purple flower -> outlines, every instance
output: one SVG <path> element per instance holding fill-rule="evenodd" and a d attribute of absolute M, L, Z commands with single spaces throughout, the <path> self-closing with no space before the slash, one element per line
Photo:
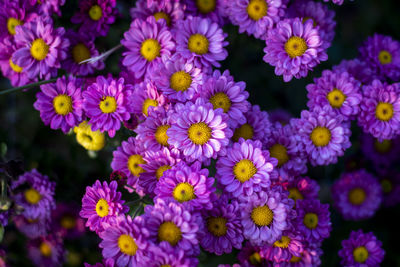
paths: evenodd
<path fill-rule="evenodd" d="M 171 246 L 168 242 L 162 242 L 157 246 L 152 246 L 151 249 L 153 254 L 151 260 L 152 266 L 173 266 L 186 267 L 197 266 L 199 262 L 197 258 L 186 255 L 184 250 L 175 248 Z"/>
<path fill-rule="evenodd" d="M 98 247 L 103 248 L 102 253 L 103 257 L 107 260 L 113 260 L 116 267 L 123 267 L 127 266 L 132 267 L 137 267 L 145 265 L 149 262 L 147 256 L 149 244 L 147 241 L 149 235 L 149 231 L 145 227 L 144 217 L 138 216 L 133 219 L 129 216 L 124 215 L 120 215 L 115 217 L 108 223 L 104 224 L 105 228 L 99 235 L 102 240 Z"/>
<path fill-rule="evenodd" d="M 233 24 L 239 26 L 239 33 L 247 32 L 248 35 L 253 35 L 257 38 L 261 39 L 265 39 L 269 30 L 273 28 L 283 14 L 286 7 L 281 0 L 234 0 L 228 4 L 229 12 L 229 18 Z"/>
<path fill-rule="evenodd" d="M 378 76 L 371 68 L 367 63 L 358 59 L 355 59 L 351 60 L 342 60 L 339 65 L 333 66 L 332 70 L 335 72 L 347 72 L 357 80 L 364 84 L 369 84 L 375 79 L 379 78 Z"/>
<path fill-rule="evenodd" d="M 313 166 L 320 165 L 326 165 L 336 163 L 338 156 L 342 156 L 345 150 L 351 146 L 349 139 L 351 132 L 349 123 L 344 123 L 342 115 L 337 115 L 331 108 L 330 106 L 325 106 L 321 108 L 317 107 L 312 111 L 303 110 L 301 113 L 301 118 L 298 120 L 292 120 L 293 128 L 298 130 L 299 137 L 302 141 L 306 152 L 310 161 Z"/>
<path fill-rule="evenodd" d="M 116 6 L 116 0 L 83 0 L 79 2 L 79 11 L 71 18 L 71 22 L 77 24 L 82 24 L 80 27 L 79 32 L 83 34 L 88 34 L 94 36 L 106 36 L 108 32 L 110 25 L 114 23 L 117 14 L 118 14 Z"/>
<path fill-rule="evenodd" d="M 397 205 L 400 201 L 400 174 L 396 171 L 389 171 L 388 173 L 379 177 L 380 186 L 381 186 L 383 194 L 383 205 L 387 207 L 391 207 Z"/>
<path fill-rule="evenodd" d="M 332 193 L 335 206 L 346 220 L 360 220 L 370 218 L 375 214 L 381 203 L 382 199 L 382 189 L 377 179 L 373 176 L 364 170 L 360 170 L 354 172 L 344 173 L 340 179 L 336 181 L 332 187 Z"/>
<path fill-rule="evenodd" d="M 12 57 L 12 62 L 22 68 L 24 72 L 26 72 L 29 78 L 33 79 L 37 76 L 47 79 L 56 75 L 58 67 L 61 68 L 61 61 L 67 57 L 67 50 L 70 42 L 64 36 L 65 31 L 63 27 L 54 28 L 50 19 L 43 19 L 39 16 L 36 20 L 26 23 L 20 27 L 16 27 L 15 41 L 18 48 L 14 53 Z"/>
<path fill-rule="evenodd" d="M 307 20 L 303 24 L 300 18 L 285 19 L 278 22 L 276 28 L 269 30 L 267 35 L 266 42 L 264 61 L 275 67 L 275 75 L 283 75 L 283 80 L 288 83 L 293 77 L 297 78 L 306 77 L 309 70 L 311 70 L 322 61 L 326 61 L 328 57 L 324 49 L 323 41 L 320 36 L 319 29 L 314 27 L 312 20 Z"/>
<path fill-rule="evenodd" d="M 288 220 L 293 216 L 293 212 L 292 208 L 294 204 L 293 200 L 288 198 L 288 192 L 283 190 L 281 186 L 275 186 L 263 191 L 259 192 L 248 197 L 244 197 L 239 200 L 240 202 L 241 217 L 243 228 L 243 234 L 245 238 L 256 245 L 271 244 L 280 239 L 283 231 L 289 229 Z"/>
<path fill-rule="evenodd" d="M 197 256 L 200 252 L 197 236 L 202 218 L 196 213 L 191 213 L 178 203 L 171 201 L 165 200 L 158 198 L 155 202 L 154 206 L 148 204 L 145 208 L 144 220 L 146 221 L 146 226 L 149 233 L 149 239 L 147 239 L 157 245 L 167 243 L 176 249 L 183 249 L 188 256 Z"/>
<path fill-rule="evenodd" d="M 114 137 L 116 131 L 120 129 L 121 121 L 126 121 L 130 119 L 130 114 L 127 109 L 129 108 L 129 97 L 132 93 L 133 87 L 128 84 L 124 84 L 124 79 L 120 78 L 116 80 L 110 77 L 106 78 L 102 76 L 98 76 L 95 83 L 91 84 L 83 94 L 84 100 L 83 105 L 86 115 L 90 118 L 89 122 L 93 131 L 99 130 L 102 132 L 107 131 L 110 137 Z"/>
<path fill-rule="evenodd" d="M 204 18 L 188 16 L 185 20 L 180 20 L 178 21 L 174 30 L 177 45 L 176 50 L 177 54 L 179 54 L 184 58 L 190 61 L 194 61 L 195 66 L 199 68 L 211 68 L 211 66 L 220 67 L 220 63 L 218 61 L 224 60 L 228 54 L 224 47 L 228 45 L 228 42 L 223 40 L 228 36 L 222 30 L 217 23 L 213 22 L 209 18 Z"/>
<path fill-rule="evenodd" d="M 162 56 L 170 57 L 173 50 L 174 50 L 175 46 L 172 35 L 167 26 L 165 20 L 157 20 L 153 17 L 148 17 L 146 20 L 136 19 L 132 23 L 129 31 L 124 33 L 124 39 L 120 42 L 129 50 L 123 53 L 124 58 L 123 59 L 122 64 L 127 67 L 130 71 L 134 73 L 135 78 L 139 79 L 146 76 L 148 72 L 162 63 Z"/>
<path fill-rule="evenodd" d="M 68 203 L 70 204 L 64 203 L 58 203 L 55 210 L 52 214 L 52 229 L 58 234 L 62 237 L 66 237 L 68 239 L 73 239 L 81 237 L 85 232 L 85 221 L 79 217 L 79 207 L 74 204 Z"/>
<path fill-rule="evenodd" d="M 392 139 L 400 132 L 400 98 L 399 94 L 400 90 L 400 83 L 397 83 L 389 85 L 378 80 L 374 80 L 371 85 L 367 85 L 363 87 L 363 98 L 360 106 L 361 108 L 360 114 L 358 118 L 358 124 L 362 127 L 364 132 L 371 134 L 380 141 L 384 139 Z"/>
<path fill-rule="evenodd" d="M 232 248 L 241 249 L 243 240 L 242 227 L 240 219 L 240 214 L 238 202 L 234 199 L 229 203 L 227 198 L 221 196 L 214 204 L 213 210 L 201 212 L 206 226 L 199 232 L 199 238 L 202 248 L 207 251 L 219 255 L 226 253 L 228 254 L 232 252 Z"/>
<path fill-rule="evenodd" d="M 222 26 L 226 23 L 225 17 L 226 17 L 228 12 L 227 7 L 226 0 L 214 0 L 210 1 L 198 0 L 182 0 L 186 6 L 185 14 L 202 17 L 204 18 L 208 18 Z"/>
<path fill-rule="evenodd" d="M 339 256 L 341 257 L 341 264 L 344 266 L 365 267 L 379 266 L 383 259 L 385 254 L 385 252 L 382 247 L 382 243 L 374 236 L 373 232 L 365 233 L 361 230 L 356 231 L 351 231 L 349 239 L 342 241 L 342 248 L 339 252 Z"/>
<path fill-rule="evenodd" d="M 286 230 L 282 234 L 281 239 L 276 241 L 271 245 L 266 245 L 261 248 L 260 255 L 261 257 L 266 259 L 277 263 L 284 262 L 288 262 L 294 257 L 301 257 L 302 254 L 305 247 L 304 243 L 305 243 L 302 236 L 293 231 Z"/>
<path fill-rule="evenodd" d="M 236 126 L 246 123 L 246 119 L 244 115 L 248 110 L 251 104 L 246 100 L 249 96 L 249 93 L 245 89 L 246 85 L 245 82 L 234 82 L 233 78 L 227 70 L 222 73 L 218 70 L 215 70 L 211 76 L 204 83 L 201 90 L 201 97 L 207 100 L 212 104 L 214 109 L 221 108 L 229 117 L 229 126 L 234 129 Z"/>
<path fill-rule="evenodd" d="M 308 177 L 303 177 L 299 176 L 292 181 L 287 185 L 287 189 L 289 192 L 289 198 L 290 198 L 297 202 L 297 200 L 308 199 L 317 199 L 318 197 L 318 193 L 320 188 L 316 180 L 311 179 Z"/>
<path fill-rule="evenodd" d="M 72 128 L 78 125 L 82 121 L 83 111 L 83 100 L 81 94 L 81 86 L 80 88 L 81 81 L 76 79 L 71 76 L 67 78 L 64 76 L 57 79 L 56 83 L 46 84 L 40 86 L 41 91 L 37 93 L 36 97 L 37 99 L 33 106 L 40 112 L 40 116 L 45 125 L 50 125 L 51 129 L 61 129 L 65 134 Z"/>
<path fill-rule="evenodd" d="M 29 238 L 31 239 L 46 235 L 50 229 L 50 222 L 51 218 L 50 216 L 40 217 L 34 218 L 36 217 L 28 217 L 24 215 L 18 215 L 13 217 L 13 221 L 17 229 Z"/>
<path fill-rule="evenodd" d="M 264 111 L 261 111 L 259 105 L 252 105 L 249 109 L 244 115 L 246 119 L 246 122 L 237 127 L 234 132 L 232 139 L 234 142 L 238 142 L 240 138 L 247 140 L 249 139 L 254 140 L 263 140 L 264 136 L 270 133 L 271 124 L 268 117 L 268 113 Z"/>
<path fill-rule="evenodd" d="M 181 151 L 188 161 L 198 160 L 202 162 L 208 159 L 217 157 L 217 155 L 224 155 L 226 151 L 226 147 L 229 143 L 229 139 L 232 135 L 232 131 L 228 127 L 227 116 L 222 109 L 218 109 L 214 110 L 212 104 L 206 103 L 200 98 L 194 103 L 188 102 L 184 105 L 179 103 L 175 105 L 175 113 L 172 115 L 176 123 L 171 126 L 167 131 L 168 139 L 168 143 Z"/>
<path fill-rule="evenodd" d="M 197 161 L 190 166 L 183 162 L 185 161 L 181 161 L 170 169 L 166 170 L 160 178 L 154 191 L 157 198 L 168 199 L 172 199 L 177 202 L 181 203 L 190 210 L 203 210 L 201 209 L 210 210 L 213 206 L 213 193 L 215 189 L 213 186 L 215 180 L 211 177 L 207 177 L 209 173 L 208 169 L 201 169 L 201 164 Z"/>
<path fill-rule="evenodd" d="M 281 123 L 283 125 L 289 124 L 289 122 L 292 117 L 292 116 L 287 110 L 279 108 L 278 108 L 268 112 L 269 116 L 269 119 L 272 124 L 274 124 L 277 122 Z"/>
<path fill-rule="evenodd" d="M 296 203 L 296 207 L 297 217 L 294 222 L 295 227 L 305 238 L 310 246 L 314 247 L 318 247 L 323 240 L 329 237 L 332 228 L 330 219 L 329 204 L 321 204 L 318 199 L 306 199 L 302 200 L 298 200 Z"/>
<path fill-rule="evenodd" d="M 240 266 L 245 267 L 267 266 L 267 262 L 266 259 L 262 258 L 260 255 L 261 247 L 257 246 L 255 246 L 249 242 L 246 242 L 246 243 L 241 250 L 237 256 L 240 263 Z"/>
<path fill-rule="evenodd" d="M 39 14 L 40 12 L 42 16 L 43 15 L 51 17 L 52 15 L 52 13 L 56 13 L 59 16 L 61 16 L 61 12 L 60 7 L 64 5 L 66 1 L 67 0 L 45 0 L 38 2 L 40 1 L 34 0 L 28 0 L 24 2 L 29 2 L 30 5 L 35 7 L 39 9 Z"/>
<path fill-rule="evenodd" d="M 121 199 L 121 193 L 117 191 L 117 182 L 113 181 L 108 185 L 105 180 L 102 185 L 98 179 L 92 187 L 86 187 L 86 192 L 82 199 L 82 208 L 79 214 L 81 217 L 87 219 L 86 226 L 90 228 L 91 231 L 95 231 L 99 233 L 104 230 L 104 223 L 109 222 L 112 218 L 124 213 L 128 212 L 129 208 L 128 206 L 123 205 L 125 201 Z"/>
<path fill-rule="evenodd" d="M 28 247 L 28 253 L 29 257 L 35 265 L 40 266 L 45 266 L 52 267 L 61 266 L 64 261 L 65 254 L 63 246 L 63 240 L 59 237 L 55 235 L 47 235 L 49 236 L 44 236 L 34 239 L 30 240 L 27 245 Z"/>
<path fill-rule="evenodd" d="M 324 253 L 323 252 L 320 248 L 304 248 L 303 253 L 302 251 L 301 256 L 297 257 L 298 256 L 292 256 L 290 260 L 287 262 L 274 263 L 273 267 L 309 267 L 320 266 L 321 264 L 320 256 Z"/>
<path fill-rule="evenodd" d="M 362 99 L 360 88 L 360 83 L 346 72 L 333 72 L 329 70 L 324 70 L 322 73 L 322 77 L 315 79 L 313 84 L 307 85 L 308 97 L 309 100 L 307 105 L 311 110 L 317 106 L 323 107 L 325 105 L 331 106 L 335 113 L 342 115 L 346 119 L 354 119 L 358 114 L 360 109 L 359 105 Z"/>
<path fill-rule="evenodd" d="M 216 164 L 217 171 L 216 176 L 218 182 L 222 185 L 224 190 L 232 194 L 236 198 L 243 196 L 251 196 L 255 192 L 259 192 L 270 187 L 270 175 L 272 171 L 277 164 L 277 160 L 270 157 L 268 151 L 262 150 L 262 144 L 258 141 L 245 140 L 241 138 L 238 143 L 234 143 L 232 147 L 228 148 L 225 156 L 219 158 Z"/>
<path fill-rule="evenodd" d="M 374 34 L 374 35 L 368 38 L 365 42 L 360 48 L 360 58 L 368 63 L 371 68 L 381 77 L 388 78 L 397 82 L 400 77 L 400 41 L 394 40 L 389 36 L 382 35 L 378 34 Z"/>

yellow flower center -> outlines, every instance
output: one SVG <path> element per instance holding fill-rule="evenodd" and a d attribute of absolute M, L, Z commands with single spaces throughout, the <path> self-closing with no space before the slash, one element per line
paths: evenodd
<path fill-rule="evenodd" d="M 387 179 L 383 179 L 381 182 L 381 185 L 382 189 L 385 194 L 389 193 L 393 190 L 393 186 L 391 181 Z"/>
<path fill-rule="evenodd" d="M 173 191 L 173 195 L 174 199 L 181 203 L 184 202 L 189 201 L 196 198 L 196 196 L 194 192 L 194 187 L 190 184 L 186 182 L 182 183 L 180 183 L 175 187 Z"/>
<path fill-rule="evenodd" d="M 199 145 L 203 145 L 207 143 L 211 137 L 212 133 L 211 129 L 207 124 L 203 122 L 198 122 L 200 123 L 195 123 L 190 126 L 188 130 L 188 136 L 189 138 L 194 144 Z"/>
<path fill-rule="evenodd" d="M 267 15 L 268 6 L 265 0 L 250 0 L 246 10 L 248 15 L 252 20 L 257 21 Z"/>
<path fill-rule="evenodd" d="M 311 20 L 313 22 L 313 26 L 316 27 L 317 25 L 316 21 L 311 17 L 305 17 L 302 19 L 302 23 L 305 24 L 306 21 Z"/>
<path fill-rule="evenodd" d="M 340 108 L 343 104 L 346 99 L 346 95 L 340 90 L 336 88 L 335 88 L 327 94 L 327 98 L 330 104 L 333 108 Z"/>
<path fill-rule="evenodd" d="M 176 225 L 176 224 L 170 221 L 166 221 L 168 222 L 163 222 L 160 226 L 158 230 L 158 238 L 160 242 L 165 241 L 169 242 L 172 246 L 174 246 L 180 241 L 182 236 L 181 231 Z"/>
<path fill-rule="evenodd" d="M 267 205 L 264 206 L 254 207 L 251 213 L 251 217 L 253 221 L 256 225 L 261 227 L 264 226 L 268 226 L 272 223 L 273 219 L 273 214 L 272 210 Z"/>
<path fill-rule="evenodd" d="M 72 54 L 73 60 L 77 63 L 79 63 L 90 58 L 92 56 L 88 47 L 82 43 L 79 43 L 72 48 Z"/>
<path fill-rule="evenodd" d="M 137 154 L 134 154 L 129 157 L 127 164 L 127 166 L 129 170 L 133 176 L 137 177 L 142 173 L 146 171 L 139 165 L 141 164 L 145 164 L 146 162 L 141 155 Z"/>
<path fill-rule="evenodd" d="M 221 217 L 209 217 L 207 220 L 207 227 L 209 232 L 218 237 L 226 235 L 227 231 L 227 227 L 226 224 L 227 222 L 225 218 Z"/>
<path fill-rule="evenodd" d="M 23 70 L 23 68 L 13 63 L 11 57 L 9 60 L 9 64 L 12 70 L 16 72 L 17 73 L 21 73 Z"/>
<path fill-rule="evenodd" d="M 117 104 L 116 99 L 112 96 L 105 96 L 107 97 L 103 97 L 102 100 L 99 105 L 100 108 L 103 113 L 107 113 L 106 114 L 115 112 L 117 108 Z"/>
<path fill-rule="evenodd" d="M 293 187 L 288 189 L 289 193 L 289 196 L 287 196 L 295 201 L 304 199 L 303 195 L 301 193 L 298 189 L 299 188 Z"/>
<path fill-rule="evenodd" d="M 136 254 L 138 247 L 135 241 L 130 235 L 124 234 L 118 238 L 118 247 L 119 247 L 121 252 L 125 254 L 130 256 L 134 256 Z"/>
<path fill-rule="evenodd" d="M 383 140 L 381 143 L 380 141 L 376 139 L 374 143 L 374 147 L 377 152 L 381 154 L 385 154 L 389 152 L 391 150 L 392 146 L 392 141 L 390 140 Z"/>
<path fill-rule="evenodd" d="M 302 258 L 301 257 L 293 256 L 292 256 L 290 260 L 291 263 L 296 263 L 300 262 Z"/>
<path fill-rule="evenodd" d="M 192 82 L 192 78 L 189 73 L 186 72 L 182 70 L 183 71 L 179 71 L 172 74 L 170 78 L 170 87 L 176 91 L 178 92 L 181 91 L 186 91 L 190 86 Z"/>
<path fill-rule="evenodd" d="M 223 109 L 226 114 L 230 109 L 231 105 L 231 101 L 228 96 L 224 93 L 223 92 L 219 92 L 210 97 L 210 101 L 212 104 L 214 109 L 221 108 Z"/>
<path fill-rule="evenodd" d="M 109 213 L 109 206 L 106 200 L 102 198 L 100 198 L 97 203 L 95 208 L 96 212 L 99 217 L 104 217 L 108 215 Z"/>
<path fill-rule="evenodd" d="M 202 55 L 208 53 L 209 49 L 209 42 L 207 38 L 204 35 L 200 34 L 195 34 L 191 35 L 188 41 L 188 49 L 193 53 L 197 53 L 195 54 Z"/>
<path fill-rule="evenodd" d="M 75 227 L 76 225 L 76 220 L 73 216 L 67 215 L 65 216 L 63 216 L 61 220 L 60 225 L 63 227 L 61 228 L 67 229 L 71 229 Z"/>
<path fill-rule="evenodd" d="M 53 105 L 54 109 L 57 114 L 65 116 L 66 115 L 73 111 L 72 102 L 72 100 L 70 96 L 63 94 L 59 94 L 61 95 L 57 95 L 53 100 Z"/>
<path fill-rule="evenodd" d="M 303 221 L 304 225 L 310 229 L 315 229 L 317 227 L 318 223 L 318 218 L 317 214 L 313 213 L 308 213 L 304 215 Z"/>
<path fill-rule="evenodd" d="M 360 188 L 355 188 L 351 190 L 350 190 L 348 194 L 348 198 L 351 204 L 356 205 L 360 205 L 365 201 L 366 197 L 366 193 L 364 189 Z"/>
<path fill-rule="evenodd" d="M 383 65 L 388 64 L 392 62 L 392 55 L 390 54 L 391 53 L 385 50 L 381 50 L 383 51 L 380 51 L 378 56 L 379 62 Z"/>
<path fill-rule="evenodd" d="M 319 127 L 314 128 L 310 135 L 311 140 L 315 146 L 320 147 L 322 147 L 328 145 L 331 139 L 331 133 L 329 129 L 325 127 L 321 127 L 317 126 Z"/>
<path fill-rule="evenodd" d="M 253 177 L 257 172 L 257 168 L 256 167 L 252 161 L 247 159 L 242 159 L 234 165 L 233 170 L 233 175 L 234 173 L 236 179 L 243 183 L 247 181 Z"/>
<path fill-rule="evenodd" d="M 216 1 L 218 0 L 196 0 L 196 5 L 200 13 L 206 14 L 211 12 L 215 10 L 216 6 Z"/>
<path fill-rule="evenodd" d="M 173 168 L 169 165 L 162 165 L 164 166 L 160 166 L 156 171 L 156 175 L 157 181 L 162 177 L 165 171 L 170 169 Z"/>
<path fill-rule="evenodd" d="M 246 123 L 235 129 L 234 133 L 232 138 L 234 142 L 238 142 L 239 138 L 242 138 L 246 140 L 248 139 L 252 139 L 254 134 L 254 130 L 252 126 L 250 124 Z"/>
<path fill-rule="evenodd" d="M 167 130 L 172 126 L 168 125 L 160 125 L 156 130 L 155 134 L 155 138 L 158 143 L 163 146 L 168 146 L 168 139 Z"/>
<path fill-rule="evenodd" d="M 50 257 L 52 253 L 52 250 L 49 244 L 46 243 L 48 242 L 42 242 L 40 245 L 39 249 L 41 254 L 45 257 Z"/>
<path fill-rule="evenodd" d="M 45 43 L 43 39 L 39 38 L 33 41 L 31 45 L 30 52 L 33 58 L 39 61 L 45 59 L 49 51 L 49 46 Z"/>
<path fill-rule="evenodd" d="M 389 121 L 393 116 L 394 111 L 393 108 L 392 104 L 383 102 L 379 102 L 376 108 L 376 113 L 375 111 L 376 118 L 382 121 Z"/>
<path fill-rule="evenodd" d="M 274 144 L 269 150 L 271 158 L 272 157 L 276 158 L 278 161 L 278 167 L 280 167 L 289 161 L 289 156 L 288 156 L 286 147 L 282 145 L 277 143 L 278 144 Z"/>
<path fill-rule="evenodd" d="M 152 61 L 156 58 L 160 56 L 160 53 L 161 47 L 158 41 L 154 39 L 148 39 L 144 41 L 143 40 L 141 47 L 140 52 L 143 57 L 148 61 Z"/>
<path fill-rule="evenodd" d="M 291 240 L 288 236 L 282 236 L 281 240 L 277 240 L 273 245 L 276 247 L 283 248 L 288 248 L 289 244 Z"/>
<path fill-rule="evenodd" d="M 156 20 L 157 21 L 161 19 L 164 19 L 169 27 L 171 24 L 171 19 L 169 15 L 164 12 L 160 11 L 162 12 L 157 12 L 153 15 Z"/>
<path fill-rule="evenodd" d="M 145 116 L 148 116 L 148 111 L 150 110 L 148 110 L 150 106 L 155 107 L 159 106 L 158 105 L 158 101 L 153 99 L 148 98 L 144 100 L 142 107 L 142 111 Z"/>
<path fill-rule="evenodd" d="M 98 5 L 93 5 L 89 10 L 89 16 L 92 20 L 97 21 L 101 19 L 102 17 L 103 16 L 101 7 Z"/>
<path fill-rule="evenodd" d="M 259 253 L 257 252 L 255 252 L 249 256 L 249 262 L 253 265 L 257 266 L 261 264 L 261 257 Z"/>
<path fill-rule="evenodd" d="M 28 188 L 30 189 L 25 190 L 24 194 L 25 200 L 29 203 L 33 205 L 37 204 L 41 199 L 42 197 L 38 191 L 32 188 Z"/>
<path fill-rule="evenodd" d="M 10 17 L 9 19 L 8 17 L 7 23 L 7 27 L 8 31 L 11 35 L 15 35 L 16 31 L 15 32 L 15 27 L 23 24 L 23 21 L 17 19 L 12 17 Z"/>
<path fill-rule="evenodd" d="M 104 133 L 100 132 L 99 130 L 96 131 L 92 131 L 90 125 L 86 122 L 88 121 L 84 121 L 78 126 L 74 128 L 74 132 L 76 133 L 76 139 L 78 143 L 88 150 L 95 151 L 101 150 L 105 145 L 105 137 Z"/>
<path fill-rule="evenodd" d="M 363 246 L 362 246 L 355 248 L 353 251 L 353 256 L 355 261 L 359 263 L 363 263 L 368 259 L 369 255 L 368 250 Z"/>
<path fill-rule="evenodd" d="M 303 38 L 295 36 L 293 36 L 289 38 L 289 39 L 285 44 L 285 50 L 290 57 L 293 58 L 300 56 L 302 56 L 308 48 L 306 41 Z"/>

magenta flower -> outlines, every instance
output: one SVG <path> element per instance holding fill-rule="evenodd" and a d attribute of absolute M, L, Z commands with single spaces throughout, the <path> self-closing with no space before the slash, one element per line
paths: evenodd
<path fill-rule="evenodd" d="M 50 235 L 46 236 L 42 236 L 38 238 L 30 240 L 27 245 L 28 253 L 29 257 L 33 262 L 37 266 L 45 266 L 52 267 L 61 266 L 65 259 L 65 253 L 63 245 L 63 240 L 59 236 L 55 235 Z"/>
<path fill-rule="evenodd" d="M 289 192 L 289 198 L 291 198 L 295 201 L 305 199 L 318 199 L 318 193 L 320 188 L 316 180 L 311 179 L 308 177 L 303 177 L 299 176 L 292 181 L 287 185 L 287 189 Z"/>
<path fill-rule="evenodd" d="M 75 239 L 81 237 L 85 232 L 85 220 L 79 217 L 79 213 L 80 207 L 72 203 L 57 203 L 56 209 L 52 214 L 52 229 L 59 235 L 68 239 Z"/>
<path fill-rule="evenodd" d="M 222 26 L 227 22 L 226 19 L 229 11 L 228 10 L 227 0 L 215 0 L 211 1 L 197 0 L 183 0 L 183 2 L 186 7 L 185 14 L 199 17 L 208 18 Z"/>

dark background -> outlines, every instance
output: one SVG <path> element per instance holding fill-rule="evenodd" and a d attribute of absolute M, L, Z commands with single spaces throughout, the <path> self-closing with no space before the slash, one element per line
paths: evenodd
<path fill-rule="evenodd" d="M 223 28 L 229 35 L 228 57 L 223 63 L 222 70 L 229 69 L 237 81 L 246 81 L 251 103 L 260 105 L 262 109 L 267 111 L 279 108 L 287 109 L 296 118 L 305 109 L 307 100 L 305 87 L 314 77 L 319 77 L 322 70 L 329 69 L 344 59 L 352 59 L 358 55 L 358 47 L 369 36 L 376 32 L 389 35 L 400 41 L 400 3 L 395 0 L 356 0 L 352 2 L 346 0 L 343 6 L 327 5 L 336 12 L 336 34 L 332 47 L 328 49 L 329 60 L 320 65 L 306 78 L 284 83 L 281 78 L 274 75 L 273 68 L 262 60 L 263 54 L 264 42 L 243 34 L 238 34 L 238 28 L 230 25 Z M 120 131 L 113 140 L 108 139 L 106 148 L 98 153 L 91 154 L 75 142 L 75 135 L 65 135 L 60 131 L 55 131 L 44 125 L 33 105 L 38 87 L 25 92 L 21 91 L 0 96 L 0 156 L 2 160 L 18 159 L 22 160 L 26 171 L 35 168 L 57 182 L 56 199 L 60 201 L 75 202 L 79 205 L 87 185 L 92 185 L 96 179 L 104 180 L 108 179 L 113 150 L 132 133 L 126 130 Z M 390 209 L 381 208 L 372 219 L 360 222 L 345 222 L 334 209 L 330 208 L 333 227 L 330 238 L 324 241 L 323 247 L 322 266 L 340 266 L 337 253 L 341 246 L 341 240 L 348 238 L 351 230 L 373 231 L 383 243 L 386 255 L 382 266 L 400 266 L 400 256 L 397 250 L 399 237 L 398 222 L 395 215 L 399 212 L 398 206 Z M 330 186 L 345 170 L 348 162 L 353 161 L 362 167 L 368 167 L 363 161 L 359 148 L 359 129 L 353 124 L 352 146 L 338 164 L 324 167 L 310 168 L 308 175 L 319 182 L 321 187 L 320 196 L 323 203 L 331 203 Z M 101 258 L 101 251 L 97 246 L 100 240 L 95 234 L 87 232 L 82 238 L 74 242 L 66 241 L 66 249 L 72 254 L 66 266 L 82 266 L 83 261 L 94 263 Z M 25 243 L 26 239 L 11 226 L 8 226 L 1 246 L 6 248 L 8 261 L 14 266 L 30 266 L 30 261 L 26 257 Z M 108 37 L 96 39 L 96 46 L 101 51 L 105 51 L 117 45 L 130 24 L 128 9 L 133 6 L 134 1 L 118 1 L 121 16 L 111 28 Z M 68 1 L 62 9 L 63 17 L 56 20 L 56 25 L 75 28 L 69 21 L 77 6 L 77 1 Z M 218 263 L 233 263 L 236 259 L 231 254 L 219 257 L 208 254 L 201 254 L 200 259 L 203 266 L 214 266 Z M 107 59 L 106 70 L 97 74 L 105 74 L 109 72 L 117 75 L 119 71 L 118 62 L 121 55 L 121 50 Z M 11 87 L 8 81 L 0 75 L 0 91 Z"/>

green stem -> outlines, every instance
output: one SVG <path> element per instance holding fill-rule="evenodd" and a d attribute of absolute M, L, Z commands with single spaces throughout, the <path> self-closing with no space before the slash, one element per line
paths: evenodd
<path fill-rule="evenodd" d="M 21 90 L 26 89 L 32 88 L 38 86 L 45 84 L 56 82 L 59 77 L 52 79 L 28 84 L 23 86 L 17 87 L 12 88 L 0 91 L 0 95 L 6 94 Z"/>

